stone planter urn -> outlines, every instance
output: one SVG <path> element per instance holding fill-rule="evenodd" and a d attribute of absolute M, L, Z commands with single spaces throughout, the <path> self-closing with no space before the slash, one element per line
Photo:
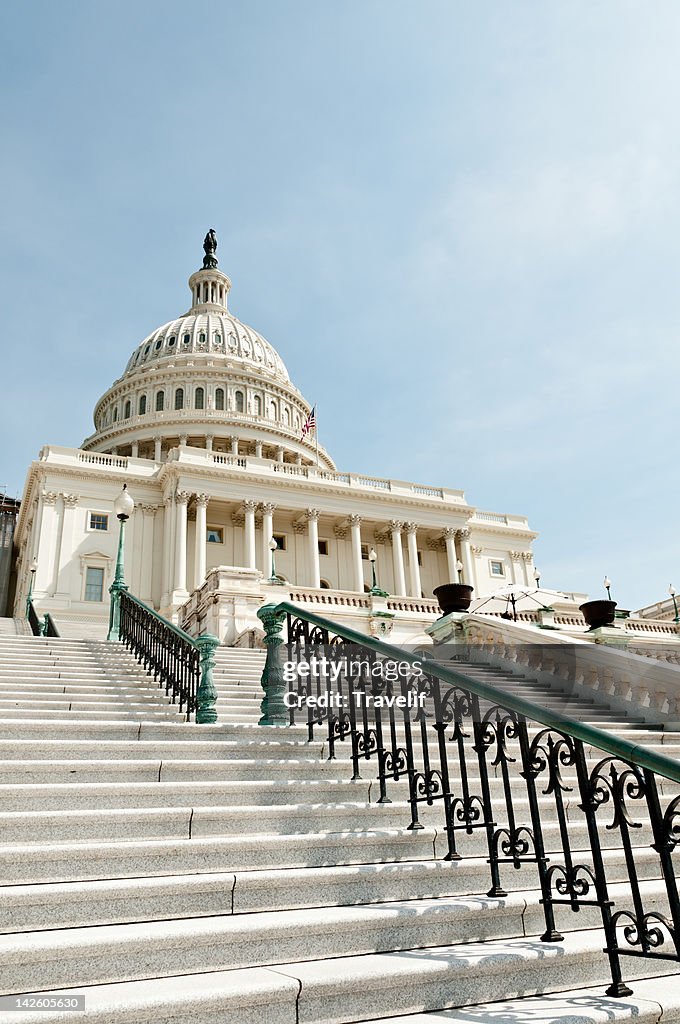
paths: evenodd
<path fill-rule="evenodd" d="M 441 608 L 443 615 L 446 615 L 452 612 L 464 612 L 468 610 L 470 605 L 474 588 L 469 585 L 457 583 L 447 583 L 435 588 L 433 592 Z"/>
<path fill-rule="evenodd" d="M 581 605 L 579 609 L 583 614 L 589 629 L 593 630 L 601 627 L 610 626 L 614 624 L 616 606 L 618 602 L 607 600 L 592 600 Z"/>

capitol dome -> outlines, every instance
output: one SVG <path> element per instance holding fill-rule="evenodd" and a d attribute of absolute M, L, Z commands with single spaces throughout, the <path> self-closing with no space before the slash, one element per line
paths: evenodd
<path fill-rule="evenodd" d="M 301 465 L 317 463 L 317 452 L 314 437 L 301 438 L 302 428 L 312 408 L 291 382 L 285 364 L 274 348 L 256 331 L 239 320 L 227 309 L 231 280 L 218 269 L 216 236 L 211 230 L 205 238 L 203 267 L 190 276 L 191 306 L 188 311 L 151 332 L 134 350 L 122 375 L 98 401 L 94 411 L 95 432 L 83 442 L 83 449 L 162 461 L 171 449 L 180 445 L 253 456 Z M 318 448 L 318 465 L 331 469 L 335 466 L 325 450 Z"/>

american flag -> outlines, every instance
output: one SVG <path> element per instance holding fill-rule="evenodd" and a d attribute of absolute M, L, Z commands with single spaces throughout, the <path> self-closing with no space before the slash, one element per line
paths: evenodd
<path fill-rule="evenodd" d="M 308 433 L 316 429 L 316 418 L 315 407 L 314 405 L 305 423 L 302 428 L 300 440 L 304 439 Z"/>

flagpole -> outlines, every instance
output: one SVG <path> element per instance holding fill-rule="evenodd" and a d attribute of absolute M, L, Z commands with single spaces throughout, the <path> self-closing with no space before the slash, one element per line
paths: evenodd
<path fill-rule="evenodd" d="M 318 415 L 317 406 L 315 402 L 314 406 L 315 412 L 315 439 L 316 459 L 317 469 L 319 469 L 319 463 L 318 440 Z"/>

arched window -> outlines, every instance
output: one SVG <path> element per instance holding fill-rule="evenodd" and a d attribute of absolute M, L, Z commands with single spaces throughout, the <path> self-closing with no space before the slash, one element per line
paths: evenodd
<path fill-rule="evenodd" d="M 191 336 L 188 332 L 183 335 L 183 343 L 186 347 L 190 344 L 191 340 Z"/>
<path fill-rule="evenodd" d="M 277 419 L 278 411 L 276 402 L 272 402 L 270 406 L 270 418 L 275 420 Z"/>
<path fill-rule="evenodd" d="M 199 343 L 204 344 L 206 340 L 206 334 L 202 331 L 199 335 Z"/>
<path fill-rule="evenodd" d="M 194 407 L 199 410 L 204 409 L 205 401 L 205 393 L 203 387 L 197 387 L 195 391 L 195 400 Z"/>
<path fill-rule="evenodd" d="M 215 410 L 224 410 L 225 404 L 225 396 L 223 388 L 217 388 L 215 392 Z"/>
<path fill-rule="evenodd" d="M 283 415 L 284 423 L 287 427 L 290 425 L 290 413 L 288 408 L 285 408 L 284 411 Z"/>
<path fill-rule="evenodd" d="M 331 589 L 331 585 L 329 581 L 325 579 L 320 579 L 320 588 L 323 589 Z"/>
<path fill-rule="evenodd" d="M 131 414 L 131 404 L 130 400 L 126 400 L 124 407 L 124 414 L 123 419 L 129 419 Z"/>
<path fill-rule="evenodd" d="M 183 388 L 177 388 L 175 392 L 175 399 L 174 406 L 175 410 L 179 410 L 183 409 L 184 405 L 184 392 Z"/>
<path fill-rule="evenodd" d="M 113 411 L 113 420 L 115 423 L 118 419 L 118 409 L 116 406 Z"/>
<path fill-rule="evenodd" d="M 164 391 L 160 390 L 162 391 L 157 392 L 156 397 L 156 411 L 164 411 Z"/>
<path fill-rule="evenodd" d="M 253 410 L 254 414 L 260 416 L 262 413 L 262 401 L 260 395 L 255 395 L 253 401 Z"/>
<path fill-rule="evenodd" d="M 218 346 L 220 346 L 222 342 L 222 338 L 221 333 L 217 332 L 214 332 L 214 344 Z"/>
<path fill-rule="evenodd" d="M 147 399 L 146 395 L 142 395 L 139 399 L 138 408 L 138 414 L 143 416 L 146 412 L 147 404 Z"/>
<path fill-rule="evenodd" d="M 174 346 L 176 342 L 176 338 L 174 335 L 169 338 L 168 343 L 168 347 L 174 347 Z"/>
<path fill-rule="evenodd" d="M 244 396 L 242 391 L 235 391 L 235 408 L 237 412 L 244 412 Z"/>

